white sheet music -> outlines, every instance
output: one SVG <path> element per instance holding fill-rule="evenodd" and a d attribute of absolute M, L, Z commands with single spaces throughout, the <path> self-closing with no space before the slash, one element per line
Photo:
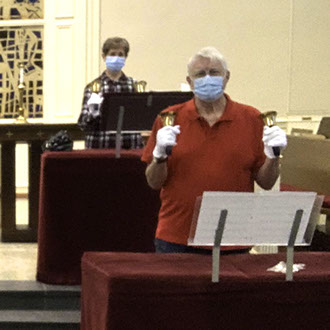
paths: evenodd
<path fill-rule="evenodd" d="M 287 245 L 293 221 L 297 210 L 302 208 L 303 214 L 295 245 L 309 245 L 314 230 L 309 238 L 305 235 L 307 226 L 315 228 L 317 219 L 316 218 L 320 211 L 322 200 L 317 203 L 318 210 L 312 214 L 314 214 L 313 220 L 310 216 L 316 200 L 316 193 L 312 192 L 286 192 L 263 191 L 255 193 L 241 192 L 204 192 L 197 223 L 191 225 L 196 227 L 194 237 L 189 237 L 188 245 L 206 245 L 213 246 L 215 233 L 220 216 L 221 210 L 226 209 L 228 212 L 221 245 Z"/>

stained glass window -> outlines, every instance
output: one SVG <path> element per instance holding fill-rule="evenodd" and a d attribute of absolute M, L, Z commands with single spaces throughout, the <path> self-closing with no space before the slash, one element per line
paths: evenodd
<path fill-rule="evenodd" d="M 18 99 L 19 95 L 18 86 L 20 74 L 19 64 L 23 63 L 24 79 L 25 88 L 23 94 L 23 105 L 27 111 L 29 118 L 38 118 L 43 116 L 43 82 L 42 78 L 43 74 L 43 55 L 42 51 L 43 45 L 43 27 L 25 27 L 0 27 L 0 118 L 15 118 L 18 114 Z"/>
<path fill-rule="evenodd" d="M 44 17 L 44 0 L 0 0 L 0 20 L 23 19 L 40 19 Z M 55 1 L 57 0 L 50 0 Z"/>

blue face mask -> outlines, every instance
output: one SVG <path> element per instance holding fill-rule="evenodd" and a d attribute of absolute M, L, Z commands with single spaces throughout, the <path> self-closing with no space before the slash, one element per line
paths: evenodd
<path fill-rule="evenodd" d="M 214 101 L 218 99 L 222 96 L 224 92 L 223 87 L 223 77 L 221 76 L 212 76 L 206 75 L 206 76 L 199 78 L 195 79 L 194 82 L 194 94 L 200 99 L 204 101 L 210 102 Z"/>
<path fill-rule="evenodd" d="M 108 70 L 113 71 L 121 71 L 125 64 L 125 57 L 117 56 L 106 56 L 105 63 Z"/>

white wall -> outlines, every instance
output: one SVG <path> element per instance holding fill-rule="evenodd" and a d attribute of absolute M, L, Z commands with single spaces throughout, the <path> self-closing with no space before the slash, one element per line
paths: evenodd
<path fill-rule="evenodd" d="M 261 111 L 278 110 L 280 126 L 290 131 L 291 127 L 312 128 L 316 131 L 321 116 L 330 114 L 330 0 L 183 0 L 179 1 L 173 0 L 57 0 L 45 2 L 44 100 L 45 122 L 76 122 L 80 112 L 83 89 L 86 83 L 95 78 L 105 68 L 101 58 L 100 49 L 105 39 L 116 35 L 126 37 L 132 46 L 125 69 L 126 73 L 137 79 L 147 80 L 149 90 L 179 90 L 186 77 L 186 64 L 190 56 L 204 46 L 211 45 L 216 47 L 227 57 L 232 78 L 226 90 L 234 99 L 258 107 Z M 27 180 L 25 173 L 26 161 L 19 163 L 17 182 L 18 187 L 25 187 Z M 25 160 L 24 147 L 19 146 L 18 151 Z"/>
<path fill-rule="evenodd" d="M 106 38 L 112 36 L 122 36 L 127 38 L 132 46 L 125 69 L 125 73 L 137 79 L 145 79 L 148 83 L 148 90 L 180 90 L 180 83 L 185 82 L 186 64 L 190 56 L 204 46 L 212 45 L 218 48 L 227 58 L 231 72 L 231 79 L 226 91 L 235 99 L 255 106 L 262 110 L 276 110 L 281 116 L 300 115 L 330 115 L 330 0 L 253 0 L 249 1 L 235 0 L 138 0 L 125 0 L 117 1 L 101 0 L 100 48 Z M 104 69 L 103 61 L 100 63 L 100 71 Z"/>

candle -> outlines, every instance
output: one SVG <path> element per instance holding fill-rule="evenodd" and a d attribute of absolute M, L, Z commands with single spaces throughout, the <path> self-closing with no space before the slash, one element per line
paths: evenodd
<path fill-rule="evenodd" d="M 23 84 L 24 80 L 24 69 L 23 65 L 20 65 L 20 75 L 19 79 L 20 77 L 19 82 L 21 84 Z"/>

